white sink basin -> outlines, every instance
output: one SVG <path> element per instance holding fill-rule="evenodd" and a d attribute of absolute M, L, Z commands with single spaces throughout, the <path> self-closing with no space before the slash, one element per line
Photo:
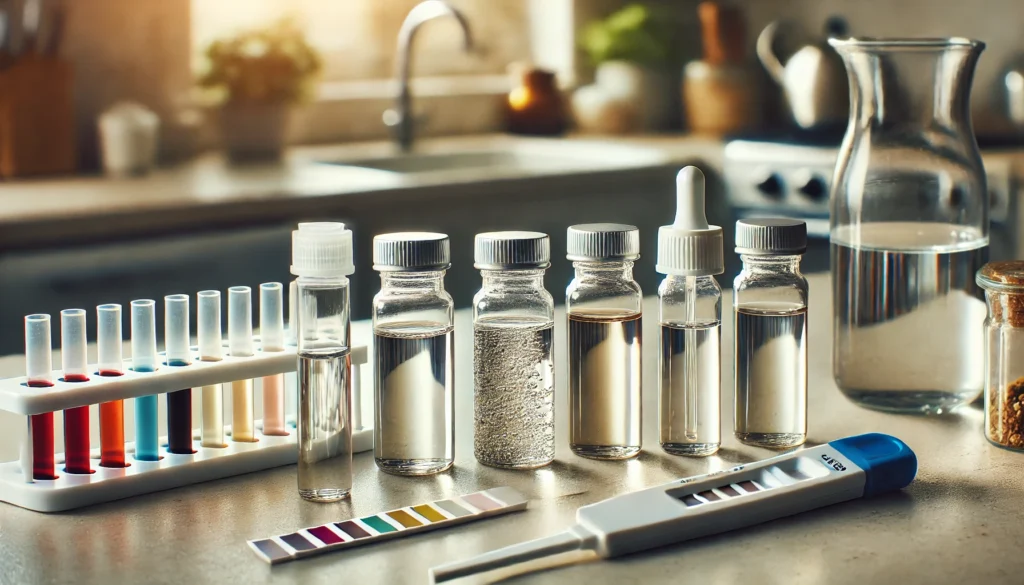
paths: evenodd
<path fill-rule="evenodd" d="M 506 140 L 480 144 L 428 144 L 421 150 L 405 154 L 396 154 L 347 160 L 320 161 L 328 164 L 376 170 L 406 176 L 442 175 L 463 178 L 479 176 L 513 176 L 555 174 L 604 170 L 655 165 L 664 161 L 664 156 L 657 150 L 635 146 L 572 140 L 510 138 Z"/>

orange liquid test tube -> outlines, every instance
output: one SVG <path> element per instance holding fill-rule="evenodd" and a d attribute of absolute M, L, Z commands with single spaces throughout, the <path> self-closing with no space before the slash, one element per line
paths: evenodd
<path fill-rule="evenodd" d="M 118 304 L 104 304 L 97 306 L 97 339 L 98 375 L 106 377 L 116 377 L 124 374 L 122 346 L 122 307 Z M 123 400 L 115 400 L 99 404 L 101 455 L 99 466 L 113 468 L 126 468 L 124 432 Z"/>

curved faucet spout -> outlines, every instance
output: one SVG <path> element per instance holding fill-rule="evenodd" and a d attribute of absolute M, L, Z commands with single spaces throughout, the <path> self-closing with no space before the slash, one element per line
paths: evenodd
<path fill-rule="evenodd" d="M 384 113 L 384 123 L 392 128 L 396 144 L 403 152 L 411 150 L 413 143 L 415 122 L 412 111 L 412 98 L 410 90 L 411 64 L 411 55 L 413 39 L 419 27 L 429 20 L 447 16 L 453 17 L 459 24 L 464 36 L 464 50 L 468 52 L 473 48 L 472 34 L 467 18 L 458 10 L 442 0 L 425 0 L 411 9 L 402 24 L 398 36 L 398 44 L 396 62 L 396 72 L 399 83 L 399 87 L 395 108 Z"/>

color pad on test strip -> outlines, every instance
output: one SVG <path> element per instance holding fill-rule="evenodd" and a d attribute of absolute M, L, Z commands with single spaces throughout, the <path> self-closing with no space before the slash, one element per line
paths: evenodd
<path fill-rule="evenodd" d="M 528 501 L 520 494 L 509 487 L 499 487 L 471 494 L 385 512 L 369 516 L 313 527 L 287 534 L 247 542 L 253 551 L 261 558 L 272 565 L 327 552 L 434 529 L 487 518 L 525 509 Z"/>

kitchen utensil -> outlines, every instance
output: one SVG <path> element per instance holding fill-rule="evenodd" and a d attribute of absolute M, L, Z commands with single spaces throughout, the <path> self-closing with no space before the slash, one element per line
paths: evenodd
<path fill-rule="evenodd" d="M 774 46 L 780 22 L 773 22 L 764 29 L 757 39 L 756 51 L 759 59 L 769 74 L 783 90 L 794 122 L 802 129 L 818 129 L 842 125 L 847 121 L 849 102 L 846 73 L 841 60 L 824 39 L 801 47 L 783 64 L 774 52 Z M 846 22 L 838 16 L 827 19 L 825 28 L 827 37 L 842 37 L 846 35 Z"/>

